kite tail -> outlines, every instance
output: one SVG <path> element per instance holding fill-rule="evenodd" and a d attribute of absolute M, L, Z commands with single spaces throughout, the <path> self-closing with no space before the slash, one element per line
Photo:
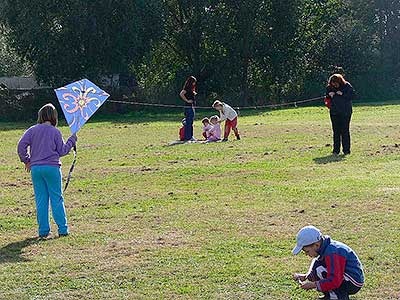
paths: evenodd
<path fill-rule="evenodd" d="M 68 174 L 65 186 L 64 191 L 65 192 L 69 184 L 70 180 L 72 176 L 72 173 L 74 169 L 76 163 L 77 157 L 77 150 L 75 145 L 73 148 L 74 158 Z"/>

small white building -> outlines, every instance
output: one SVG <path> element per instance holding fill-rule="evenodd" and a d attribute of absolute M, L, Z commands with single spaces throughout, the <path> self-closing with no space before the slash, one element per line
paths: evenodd
<path fill-rule="evenodd" d="M 27 77 L 19 77 L 13 76 L 15 77 L 0 77 L 0 84 L 2 84 L 6 86 L 8 90 L 30 90 L 44 88 L 49 88 L 46 86 L 41 86 L 33 76 Z"/>

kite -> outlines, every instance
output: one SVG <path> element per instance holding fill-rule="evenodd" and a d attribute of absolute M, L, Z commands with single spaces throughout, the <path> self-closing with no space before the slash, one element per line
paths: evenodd
<path fill-rule="evenodd" d="M 86 79 L 82 79 L 82 80 L 72 83 L 66 86 L 54 90 L 60 103 L 63 112 L 72 134 L 76 134 L 80 129 L 107 99 L 110 95 L 90 81 Z M 64 191 L 66 190 L 70 181 L 73 169 L 76 163 L 76 156 L 77 154 L 76 147 L 74 147 L 74 159 L 68 175 Z"/>
<path fill-rule="evenodd" d="M 87 79 L 84 79 L 60 88 L 56 89 L 55 92 L 59 101 L 65 117 L 70 128 L 72 134 L 75 134 L 89 119 L 96 111 L 107 99 L 110 95 L 98 87 Z"/>

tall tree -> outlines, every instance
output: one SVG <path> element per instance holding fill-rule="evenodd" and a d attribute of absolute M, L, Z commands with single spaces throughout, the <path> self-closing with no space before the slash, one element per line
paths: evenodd
<path fill-rule="evenodd" d="M 7 39 L 9 31 L 6 27 L 0 25 L 0 76 L 27 76 L 32 75 L 32 69 L 28 62 L 18 55 L 15 50 L 11 48 Z"/>
<path fill-rule="evenodd" d="M 376 16 L 375 21 L 378 25 L 378 34 L 381 42 L 380 45 L 382 64 L 385 68 L 386 80 L 391 78 L 397 80 L 398 88 L 400 87 L 400 2 L 397 0 L 374 0 Z"/>
<path fill-rule="evenodd" d="M 111 0 L 99 1 L 65 0 L 61 1 L 51 0 L 4 0 L 2 18 L 10 29 L 10 41 L 19 54 L 26 58 L 32 63 L 35 73 L 41 80 L 52 83 L 61 83 L 86 76 L 95 77 L 101 74 L 123 73 L 128 72 L 130 64 L 138 64 L 149 49 L 153 40 L 159 36 L 162 28 L 155 8 L 160 4 L 157 0 L 148 1 L 134 0 Z"/>
<path fill-rule="evenodd" d="M 237 95 L 232 98 L 238 98 L 240 104 L 247 105 L 249 100 L 252 96 L 252 69 L 256 57 L 257 45 L 260 41 L 260 37 L 263 36 L 264 30 L 262 30 L 264 22 L 267 17 L 267 1 L 254 0 L 244 1 L 239 1 L 225 0 L 220 2 L 215 11 L 215 23 L 211 24 L 210 29 L 210 34 L 218 44 L 221 49 L 217 52 L 222 52 L 217 69 L 215 71 L 215 76 L 221 76 L 222 86 L 222 90 L 231 97 L 233 92 Z M 219 26 L 214 27 L 216 23 Z"/>

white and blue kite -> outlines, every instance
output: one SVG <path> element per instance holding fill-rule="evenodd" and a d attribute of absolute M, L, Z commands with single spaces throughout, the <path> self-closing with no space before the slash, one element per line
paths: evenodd
<path fill-rule="evenodd" d="M 54 90 L 56 94 L 63 112 L 72 134 L 77 133 L 80 129 L 108 98 L 110 95 L 90 81 L 86 79 L 83 79 L 70 84 L 66 86 Z M 76 153 L 77 155 L 76 147 L 74 147 L 74 159 L 68 175 L 64 191 L 67 189 L 76 161 Z"/>

